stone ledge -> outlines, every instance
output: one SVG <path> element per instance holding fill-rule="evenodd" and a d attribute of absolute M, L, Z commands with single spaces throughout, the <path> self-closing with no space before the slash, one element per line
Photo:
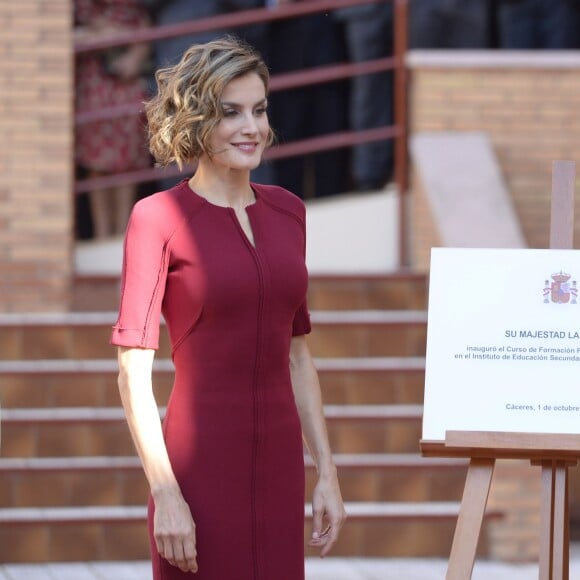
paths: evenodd
<path fill-rule="evenodd" d="M 23 472 L 67 472 L 121 470 L 141 470 L 141 463 L 137 456 L 114 457 L 110 456 L 96 456 L 92 457 L 42 457 L 20 458 L 0 458 L 0 472 L 8 473 Z M 467 459 L 424 457 L 418 454 L 406 453 L 346 453 L 344 454 L 333 454 L 333 459 L 338 469 L 380 468 L 378 469 L 431 469 L 466 468 L 468 464 Z M 306 468 L 313 468 L 314 464 L 310 455 L 304 457 Z"/>
<path fill-rule="evenodd" d="M 125 415 L 122 407 L 62 407 L 58 408 L 15 408 L 2 410 L 2 424 L 36 424 L 106 423 L 125 422 Z M 423 406 L 410 404 L 402 405 L 324 405 L 324 413 L 327 420 L 421 420 L 423 412 Z M 160 406 L 159 411 L 162 418 L 165 413 L 165 408 Z"/>
<path fill-rule="evenodd" d="M 357 310 L 311 310 L 311 319 L 313 324 L 327 325 L 332 324 L 427 324 L 427 312 L 423 310 Z M 13 327 L 41 327 L 60 326 L 64 325 L 74 327 L 83 326 L 112 326 L 117 320 L 117 312 L 104 312 L 22 313 L 0 313 L 0 327 L 8 328 Z"/>
<path fill-rule="evenodd" d="M 553 51 L 479 50 L 412 50 L 407 53 L 406 64 L 410 69 L 433 68 L 466 69 L 550 69 L 556 70 L 567 69 L 580 69 L 580 51 Z"/>
<path fill-rule="evenodd" d="M 36 360 L 0 360 L 0 375 L 70 374 L 114 374 L 118 373 L 118 363 L 116 359 L 46 359 Z M 425 358 L 412 356 L 404 357 L 392 357 L 352 357 L 330 358 L 314 357 L 314 363 L 319 373 L 330 372 L 354 372 L 425 371 Z M 153 373 L 174 373 L 174 363 L 169 359 L 158 358 L 153 361 Z"/>
<path fill-rule="evenodd" d="M 85 506 L 81 507 L 43 508 L 0 508 L 0 523 L 14 525 L 63 524 L 94 523 L 124 523 L 134 521 L 145 521 L 147 516 L 147 506 Z M 456 519 L 459 513 L 460 502 L 345 502 L 345 508 L 349 519 L 388 519 L 392 520 L 421 519 Z M 308 502 L 305 506 L 305 519 L 312 519 L 312 506 Z M 487 513 L 496 516 L 500 513 Z"/>

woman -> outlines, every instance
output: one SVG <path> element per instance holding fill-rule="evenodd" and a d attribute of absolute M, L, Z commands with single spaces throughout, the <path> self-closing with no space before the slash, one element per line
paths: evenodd
<path fill-rule="evenodd" d="M 147 106 L 151 151 L 161 164 L 197 162 L 196 173 L 173 188 L 137 202 L 127 228 L 120 313 L 110 341 L 119 347 L 119 386 L 127 419 L 151 489 L 149 518 L 155 580 L 176 580 L 196 571 L 198 580 L 299 580 L 304 578 L 304 507 L 303 436 L 319 471 L 313 499 L 314 522 L 311 542 L 325 556 L 336 541 L 345 516 L 323 417 L 319 383 L 305 339 L 310 323 L 306 304 L 307 274 L 305 263 L 305 208 L 300 199 L 280 187 L 250 184 L 249 177 L 272 138 L 267 115 L 268 72 L 261 58 L 249 47 L 231 37 L 191 47 L 176 66 L 157 71 L 158 94 Z M 162 432 L 151 385 L 151 371 L 161 311 L 167 322 L 176 374 Z"/>

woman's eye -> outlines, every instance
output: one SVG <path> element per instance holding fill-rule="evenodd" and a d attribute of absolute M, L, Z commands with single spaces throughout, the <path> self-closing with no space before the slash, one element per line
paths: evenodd
<path fill-rule="evenodd" d="M 258 117 L 267 113 L 267 108 L 265 107 L 260 107 L 255 110 L 255 113 Z"/>
<path fill-rule="evenodd" d="M 237 113 L 237 111 L 232 109 L 228 110 L 225 110 L 223 114 L 224 116 L 225 117 L 234 117 Z"/>

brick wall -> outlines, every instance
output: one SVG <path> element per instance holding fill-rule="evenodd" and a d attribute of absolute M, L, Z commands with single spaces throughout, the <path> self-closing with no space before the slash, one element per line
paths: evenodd
<path fill-rule="evenodd" d="M 486 528 L 488 552 L 491 559 L 515 562 L 537 561 L 539 557 L 540 541 L 540 518 L 542 493 L 540 468 L 522 460 L 498 460 L 496 465 L 488 502 L 488 508 L 499 511 L 505 515 L 501 519 L 489 521 Z"/>
<path fill-rule="evenodd" d="M 580 164 L 580 52 L 434 51 L 415 51 L 409 53 L 410 79 L 410 133 L 433 131 L 484 131 L 489 135 L 529 247 L 543 248 L 549 245 L 549 222 L 552 160 L 561 159 L 576 160 Z M 427 248 L 438 243 L 429 211 L 421 192 L 417 191 L 417 203 L 413 205 L 413 243 L 417 251 L 416 258 L 421 262 Z M 575 222 L 576 238 L 580 244 L 580 205 Z M 416 177 L 412 182 L 419 188 Z"/>
<path fill-rule="evenodd" d="M 72 119 L 73 96 L 71 47 L 72 0 L 22 0 L 0 2 L 0 201 L 0 311 L 66 310 L 69 300 L 68 294 L 72 270 L 72 208 L 71 185 L 73 165 L 72 147 L 73 143 Z"/>

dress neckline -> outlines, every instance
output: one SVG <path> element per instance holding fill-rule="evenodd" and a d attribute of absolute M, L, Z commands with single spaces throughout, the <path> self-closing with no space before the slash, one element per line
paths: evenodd
<path fill-rule="evenodd" d="M 233 207 L 224 205 L 217 204 L 209 200 L 198 193 L 189 185 L 189 178 L 185 178 L 181 183 L 182 187 L 186 188 L 188 194 L 193 196 L 196 199 L 208 206 L 222 210 L 226 210 L 235 212 L 235 209 Z M 261 199 L 256 187 L 250 182 L 250 186 L 254 195 L 254 201 L 245 206 L 244 210 L 250 209 L 256 206 Z"/>

